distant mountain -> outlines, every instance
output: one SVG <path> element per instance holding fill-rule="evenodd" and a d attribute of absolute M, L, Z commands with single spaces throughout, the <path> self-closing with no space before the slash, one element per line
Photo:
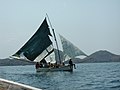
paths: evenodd
<path fill-rule="evenodd" d="M 110 62 L 120 62 L 120 55 L 116 55 L 107 51 L 103 50 L 99 50 L 101 51 L 98 51 L 94 53 L 89 56 L 85 57 L 87 58 L 82 59 L 78 58 L 72 59 L 73 63 L 95 63 Z M 23 65 L 34 65 L 35 63 L 36 62 L 32 62 L 21 59 L 11 59 L 7 58 L 5 59 L 0 59 L 0 66 L 8 66 Z M 68 63 L 70 61 L 67 61 L 64 63 Z"/>
<path fill-rule="evenodd" d="M 83 62 L 86 63 L 94 63 L 107 62 L 120 62 L 120 55 L 116 55 L 105 50 L 101 50 L 99 51 L 98 51 L 83 59 Z"/>
<path fill-rule="evenodd" d="M 34 65 L 36 63 L 28 61 L 27 61 L 23 59 L 11 59 L 7 58 L 5 59 L 0 59 L 0 66 L 10 66 L 23 65 Z"/>
<path fill-rule="evenodd" d="M 72 59 L 73 63 L 75 63 L 75 64 L 84 62 L 84 59 L 77 58 L 73 58 L 75 59 Z M 65 64 L 68 64 L 69 62 L 69 60 L 65 61 Z"/>

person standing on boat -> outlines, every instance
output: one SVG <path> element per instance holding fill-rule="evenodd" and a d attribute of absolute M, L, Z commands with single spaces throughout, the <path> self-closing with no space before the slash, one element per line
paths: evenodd
<path fill-rule="evenodd" d="M 76 68 L 74 63 L 73 65 L 72 59 L 70 59 L 69 62 L 71 68 L 74 66 L 75 70 Z"/>
<path fill-rule="evenodd" d="M 39 63 L 39 62 L 36 62 L 36 66 L 35 66 L 37 70 L 40 66 Z"/>

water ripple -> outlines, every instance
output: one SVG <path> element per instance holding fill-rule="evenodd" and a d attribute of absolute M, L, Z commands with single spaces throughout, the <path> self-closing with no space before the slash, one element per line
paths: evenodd
<path fill-rule="evenodd" d="M 25 84 L 30 85 L 35 87 L 40 88 L 44 90 L 120 90 L 120 63 L 90 63 L 86 64 L 82 63 L 77 65 L 77 69 L 72 73 L 68 72 L 54 72 L 40 73 L 36 73 L 35 70 L 34 66 L 22 66 L 4 67 L 0 67 L 0 77 L 3 78 L 19 82 Z"/>

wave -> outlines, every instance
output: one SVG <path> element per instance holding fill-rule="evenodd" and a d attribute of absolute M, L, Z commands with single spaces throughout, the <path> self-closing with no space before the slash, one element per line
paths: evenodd
<path fill-rule="evenodd" d="M 109 82 L 111 83 L 120 83 L 120 80 L 113 80 L 111 81 Z"/>
<path fill-rule="evenodd" d="M 120 90 L 120 85 L 115 86 L 109 87 L 112 88 L 116 89 L 119 88 Z"/>

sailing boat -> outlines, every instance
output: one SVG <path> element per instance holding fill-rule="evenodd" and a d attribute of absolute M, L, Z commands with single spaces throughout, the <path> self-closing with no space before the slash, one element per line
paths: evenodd
<path fill-rule="evenodd" d="M 69 65 L 64 65 L 64 63 L 62 63 L 62 61 L 60 57 L 60 54 L 58 46 L 57 41 L 55 34 L 54 29 L 52 28 L 54 39 L 56 43 L 57 48 L 58 52 L 57 50 L 57 55 L 58 59 L 54 61 L 56 62 L 54 63 L 50 63 L 50 62 L 48 63 L 45 59 L 51 55 L 55 50 L 53 46 L 53 43 L 51 39 L 50 39 L 52 36 L 52 34 L 51 34 L 49 26 L 47 22 L 47 19 L 45 18 L 40 26 L 33 36 L 29 39 L 27 43 L 25 43 L 25 45 L 21 48 L 13 55 L 12 56 L 20 58 L 23 57 L 27 60 L 31 61 L 36 62 L 36 71 L 39 72 L 54 71 L 73 71 L 73 67 L 72 67 Z"/>

